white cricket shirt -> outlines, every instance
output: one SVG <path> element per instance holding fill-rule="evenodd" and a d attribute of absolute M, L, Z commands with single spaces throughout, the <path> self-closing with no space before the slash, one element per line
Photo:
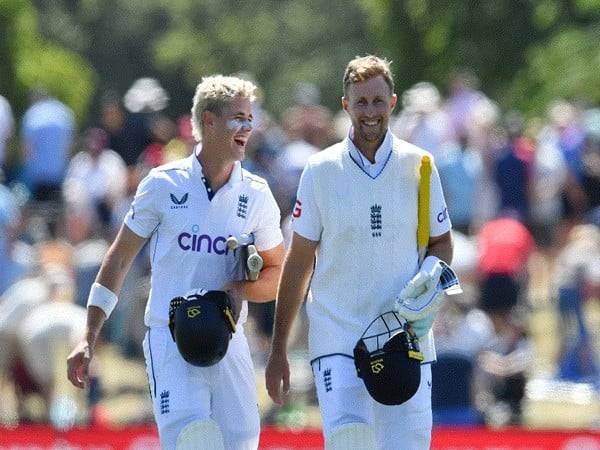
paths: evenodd
<path fill-rule="evenodd" d="M 300 182 L 292 227 L 295 232 L 308 239 L 320 242 L 307 307 L 309 318 L 309 351 L 311 359 L 333 354 L 353 355 L 353 348 L 370 322 L 383 312 L 391 310 L 396 296 L 418 270 L 418 255 L 416 237 L 417 223 L 419 171 L 421 156 L 430 154 L 394 136 L 389 132 L 378 151 L 389 156 L 376 176 L 364 170 L 363 162 L 355 158 L 357 149 L 349 138 L 311 157 L 304 171 Z M 430 192 L 430 235 L 438 236 L 448 232 L 451 227 L 437 169 L 432 165 Z M 432 333 L 421 339 L 421 347 L 427 362 L 436 359 Z"/>
<path fill-rule="evenodd" d="M 248 172 L 237 161 L 228 182 L 213 195 L 203 181 L 202 167 L 196 155 L 200 150 L 199 145 L 191 156 L 153 169 L 140 184 L 130 210 L 125 219 L 125 224 L 137 235 L 150 239 L 150 256 L 152 267 L 151 288 L 145 314 L 145 324 L 150 327 L 168 325 L 168 305 L 172 298 L 183 295 L 191 289 L 202 288 L 209 290 L 221 290 L 227 281 L 244 279 L 238 259 L 239 252 L 229 250 L 226 245 L 227 236 L 254 233 L 257 250 L 269 250 L 281 243 L 283 239 L 280 228 L 280 211 L 265 180 Z M 245 303 L 240 314 L 239 323 L 244 323 L 247 315 L 247 307 Z"/>

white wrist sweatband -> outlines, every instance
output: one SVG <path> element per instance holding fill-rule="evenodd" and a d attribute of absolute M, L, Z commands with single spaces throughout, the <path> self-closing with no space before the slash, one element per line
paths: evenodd
<path fill-rule="evenodd" d="M 87 306 L 95 306 L 102 309 L 106 316 L 108 318 L 114 309 L 118 301 L 117 296 L 110 290 L 104 286 L 96 282 L 92 286 L 88 297 Z"/>

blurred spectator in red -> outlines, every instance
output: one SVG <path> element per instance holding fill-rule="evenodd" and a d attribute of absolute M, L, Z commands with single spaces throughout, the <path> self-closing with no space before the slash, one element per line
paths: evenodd
<path fill-rule="evenodd" d="M 73 112 L 65 105 L 58 100 L 50 96 L 41 88 L 30 93 L 30 106 L 26 111 L 22 120 L 21 129 L 22 158 L 25 181 L 35 200 L 46 200 L 61 201 L 61 187 L 70 155 L 75 129 L 75 122 Z"/>
<path fill-rule="evenodd" d="M 535 248 L 534 240 L 527 228 L 517 219 L 508 215 L 486 223 L 481 229 L 478 236 L 479 259 L 478 268 L 481 290 L 480 307 L 494 319 L 494 316 L 503 316 L 517 305 L 521 295 L 522 288 L 527 284 L 527 266 L 528 260 Z"/>
<path fill-rule="evenodd" d="M 0 171 L 5 168 L 8 146 L 9 142 L 13 135 L 15 123 L 11 107 L 7 99 L 0 95 Z"/>
<path fill-rule="evenodd" d="M 195 144 L 194 138 L 192 132 L 191 115 L 187 114 L 179 117 L 176 124 L 177 136 L 176 136 L 168 141 L 164 148 L 164 155 L 165 161 L 172 161 L 186 157 L 190 155 Z"/>
<path fill-rule="evenodd" d="M 166 163 L 166 147 L 172 140 L 176 138 L 177 132 L 177 128 L 174 122 L 164 114 L 155 114 L 150 118 L 149 123 L 151 142 L 143 151 L 138 162 L 143 166 L 150 169 Z"/>

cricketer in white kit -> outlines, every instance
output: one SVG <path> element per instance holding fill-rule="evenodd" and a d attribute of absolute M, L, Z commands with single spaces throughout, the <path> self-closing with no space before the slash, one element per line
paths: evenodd
<path fill-rule="evenodd" d="M 346 69 L 343 105 L 352 120 L 352 129 L 346 139 L 310 158 L 301 178 L 293 221 L 293 240 L 285 262 L 279 290 L 272 350 L 266 374 L 267 388 L 274 401 L 281 402 L 289 384 L 289 367 L 285 348 L 289 329 L 308 288 L 309 350 L 323 424 L 326 449 L 429 449 L 432 425 L 430 363 L 435 360 L 435 349 L 431 327 L 432 318 L 413 323 L 424 357 L 419 388 L 411 399 L 400 405 L 386 406 L 371 398 L 354 366 L 353 348 L 370 322 L 383 312 L 391 310 L 399 293 L 420 270 L 417 244 L 419 168 L 422 157 L 429 153 L 393 136 L 387 127 L 389 116 L 396 102 L 388 62 L 373 56 L 354 59 Z M 430 237 L 427 255 L 451 262 L 452 248 L 450 233 L 451 226 L 437 170 L 433 167 L 430 183 Z"/>
<path fill-rule="evenodd" d="M 266 301 L 273 299 L 283 256 L 283 239 L 279 226 L 281 214 L 266 182 L 243 169 L 240 164 L 252 126 L 251 104 L 254 88 L 251 83 L 232 77 L 213 76 L 203 79 L 196 91 L 192 119 L 196 138 L 201 141 L 191 156 L 153 169 L 140 184 L 120 234 L 125 233 L 125 243 L 117 237 L 103 264 L 88 302 L 88 313 L 97 314 L 96 306 L 104 313 L 106 290 L 116 295 L 121 285 L 114 280 L 116 268 L 127 271 L 132 258 L 148 239 L 152 267 L 151 288 L 144 318 L 148 330 L 143 343 L 154 413 L 162 447 L 166 449 L 219 448 L 238 450 L 258 448 L 260 425 L 253 366 L 243 327 L 247 314 L 247 301 Z M 227 291 L 237 304 L 239 316 L 236 329 L 224 358 L 212 367 L 198 367 L 188 364 L 180 354 L 168 328 L 169 300 L 199 288 Z M 254 244 L 265 262 L 261 274 L 257 281 L 245 281 L 239 262 L 239 252 L 228 249 L 226 238 L 250 233 L 254 234 Z M 86 379 L 82 363 L 100 327 L 93 319 L 88 321 L 89 337 L 70 356 L 69 378 L 80 387 Z M 114 253 L 126 255 L 115 258 Z"/>

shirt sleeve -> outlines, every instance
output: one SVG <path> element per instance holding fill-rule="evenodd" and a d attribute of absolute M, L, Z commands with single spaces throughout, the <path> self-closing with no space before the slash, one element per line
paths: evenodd
<path fill-rule="evenodd" d="M 315 196 L 314 187 L 313 176 L 309 165 L 307 165 L 304 170 L 301 177 L 298 189 L 296 200 L 292 214 L 292 230 L 307 239 L 314 241 L 320 241 L 322 230 L 322 224 Z"/>
<path fill-rule="evenodd" d="M 139 185 L 135 196 L 131 206 L 124 220 L 125 225 L 129 228 L 136 234 L 144 238 L 148 238 L 154 231 L 160 223 L 160 215 L 156 207 L 155 196 L 153 193 L 157 181 L 153 177 L 152 172 L 142 180 Z"/>
<path fill-rule="evenodd" d="M 258 250 L 262 251 L 271 249 L 278 245 L 283 241 L 283 237 L 280 226 L 281 216 L 279 208 L 269 188 L 267 188 L 265 194 L 262 208 L 259 212 L 259 219 L 257 227 L 254 233 L 255 244 Z"/>
<path fill-rule="evenodd" d="M 432 165 L 432 170 L 430 183 L 430 236 L 439 236 L 449 231 L 452 227 L 438 171 L 435 165 Z"/>

